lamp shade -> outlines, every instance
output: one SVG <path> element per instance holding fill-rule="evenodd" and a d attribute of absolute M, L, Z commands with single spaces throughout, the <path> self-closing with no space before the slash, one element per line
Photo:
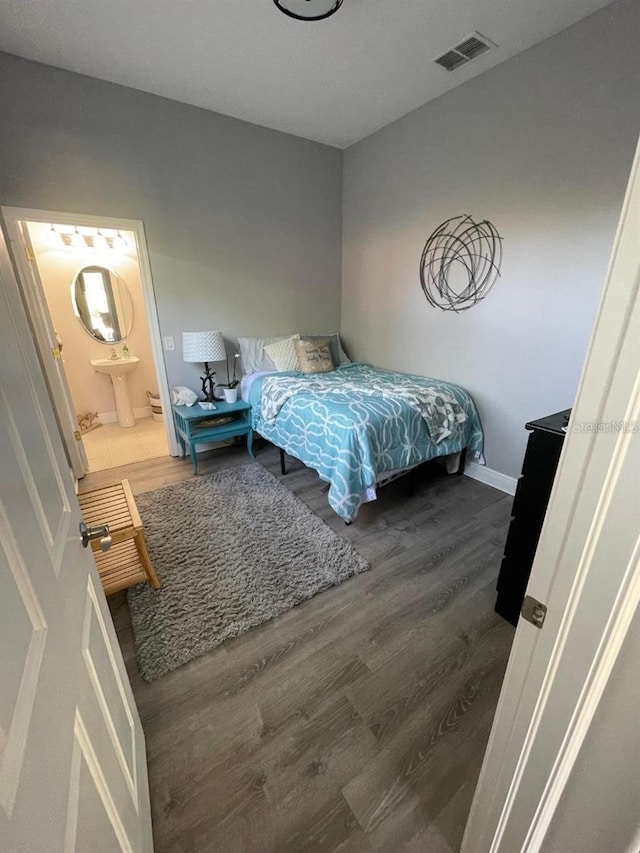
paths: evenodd
<path fill-rule="evenodd" d="M 226 351 L 223 336 L 220 331 L 202 331 L 198 332 L 183 332 L 183 360 L 186 362 L 196 362 L 200 363 L 209 362 L 218 362 L 226 360 Z"/>

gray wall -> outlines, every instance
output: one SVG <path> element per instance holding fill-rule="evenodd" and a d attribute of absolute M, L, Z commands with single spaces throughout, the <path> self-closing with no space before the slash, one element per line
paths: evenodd
<path fill-rule="evenodd" d="M 485 425 L 487 465 L 510 476 L 518 473 L 525 442 L 524 421 L 571 405 L 595 312 L 640 124 L 640 3 L 621 0 L 602 12 L 458 88 L 345 151 L 343 200 L 341 151 L 150 95 L 0 54 L 0 204 L 127 217 L 145 221 L 162 331 L 176 337 L 176 352 L 166 354 L 170 383 L 197 384 L 196 369 L 181 361 L 180 332 L 185 329 L 220 328 L 230 337 L 295 331 L 326 332 L 339 325 L 342 241 L 342 331 L 355 358 L 455 381 L 471 390 Z M 463 212 L 491 219 L 504 237 L 503 277 L 487 300 L 460 316 L 429 308 L 419 287 L 417 264 L 426 236 L 445 218 Z"/>
<path fill-rule="evenodd" d="M 572 405 L 603 281 L 640 126 L 640 2 L 624 0 L 475 79 L 387 127 L 346 151 L 344 168 L 342 333 L 354 357 L 386 366 L 450 380 L 468 388 L 478 404 L 486 433 L 487 466 L 513 477 L 519 473 L 526 437 L 524 422 Z M 486 300 L 463 314 L 444 313 L 428 305 L 419 286 L 418 263 L 427 235 L 444 220 L 461 212 L 492 220 L 504 238 L 502 278 Z"/>
<path fill-rule="evenodd" d="M 299 331 L 320 332 L 338 330 L 340 309 L 342 161 L 341 151 L 141 92 L 0 54 L 0 204 L 141 219 L 146 229 L 162 333 L 176 337 L 176 352 L 166 354 L 170 383 L 183 382 L 198 388 L 196 367 L 182 363 L 181 331 L 220 328 L 228 337 Z"/>

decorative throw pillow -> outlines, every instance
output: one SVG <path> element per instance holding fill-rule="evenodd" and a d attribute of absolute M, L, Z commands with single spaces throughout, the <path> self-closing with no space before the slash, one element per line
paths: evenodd
<path fill-rule="evenodd" d="M 328 342 L 335 367 L 345 363 L 351 363 L 348 357 L 342 347 L 339 335 L 336 333 L 325 335 L 300 335 L 301 340 L 314 342 L 323 341 Z"/>
<path fill-rule="evenodd" d="M 303 373 L 312 374 L 323 373 L 333 371 L 335 367 L 327 338 L 314 341 L 304 340 L 294 340 L 294 345 L 298 358 L 299 368 Z"/>
<path fill-rule="evenodd" d="M 296 335 L 268 345 L 264 347 L 264 351 L 271 359 L 275 365 L 277 371 L 295 371 L 299 370 L 298 356 L 295 349 L 294 342 L 300 337 Z"/>
<path fill-rule="evenodd" d="M 286 335 L 257 338 L 247 338 L 239 337 L 238 341 L 243 370 L 246 375 L 265 370 L 274 370 L 275 366 L 271 358 L 264 351 L 264 346 L 286 339 L 292 335 Z"/>

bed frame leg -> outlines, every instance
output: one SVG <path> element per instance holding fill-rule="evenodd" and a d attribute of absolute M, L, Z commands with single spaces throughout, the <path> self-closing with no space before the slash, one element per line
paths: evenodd
<path fill-rule="evenodd" d="M 407 488 L 406 492 L 407 498 L 412 498 L 415 496 L 416 488 L 416 482 L 417 478 L 416 469 L 415 467 L 406 474 L 406 484 Z"/>
<path fill-rule="evenodd" d="M 281 473 L 283 476 L 287 474 L 286 468 L 285 457 L 285 453 L 283 449 L 279 447 L 280 461 Z"/>
<path fill-rule="evenodd" d="M 464 474 L 466 458 L 467 448 L 464 448 L 461 452 L 458 471 L 455 473 L 459 476 L 462 476 Z"/>

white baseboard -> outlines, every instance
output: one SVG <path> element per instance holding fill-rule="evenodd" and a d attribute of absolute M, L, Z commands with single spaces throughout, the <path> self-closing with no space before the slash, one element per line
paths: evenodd
<path fill-rule="evenodd" d="M 98 412 L 98 416 L 102 424 L 114 423 L 118 421 L 117 414 L 114 410 L 113 412 Z M 133 413 L 136 420 L 152 416 L 152 411 L 150 406 L 144 406 L 144 407 L 133 408 Z"/>
<path fill-rule="evenodd" d="M 465 468 L 465 475 L 471 478 L 495 488 L 510 495 L 515 495 L 517 484 L 517 479 L 506 475 L 473 461 L 467 461 Z"/>

